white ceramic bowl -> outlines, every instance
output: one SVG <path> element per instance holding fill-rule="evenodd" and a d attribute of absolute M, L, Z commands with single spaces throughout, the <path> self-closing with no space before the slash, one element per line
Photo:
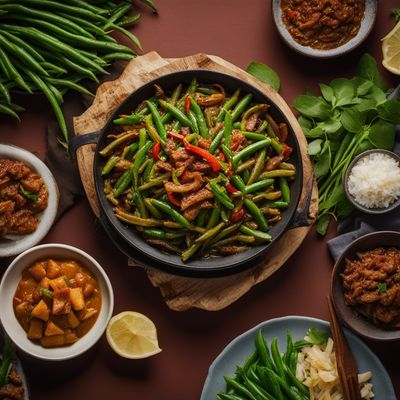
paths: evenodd
<path fill-rule="evenodd" d="M 5 238 L 0 238 L 0 257 L 10 257 L 21 253 L 39 243 L 46 235 L 50 229 L 56 217 L 59 200 L 59 191 L 54 177 L 46 165 L 36 156 L 32 153 L 23 149 L 12 145 L 0 143 L 0 159 L 18 160 L 23 162 L 42 177 L 49 193 L 48 201 L 48 205 L 44 211 L 38 214 L 40 221 L 38 227 L 33 233 L 26 235 L 10 235 Z"/>
<path fill-rule="evenodd" d="M 274 22 L 280 35 L 287 45 L 297 52 L 309 57 L 318 58 L 330 58 L 340 56 L 351 51 L 361 44 L 368 36 L 374 25 L 376 19 L 377 9 L 378 7 L 377 0 L 365 0 L 365 11 L 363 19 L 362 19 L 360 28 L 357 34 L 347 42 L 340 46 L 329 50 L 323 50 L 301 45 L 292 37 L 282 19 L 281 0 L 272 0 L 272 13 Z"/>
<path fill-rule="evenodd" d="M 44 244 L 32 248 L 19 255 L 10 265 L 3 276 L 0 286 L 0 320 L 7 334 L 20 350 L 36 358 L 48 361 L 60 361 L 70 359 L 78 356 L 92 347 L 100 338 L 105 330 L 113 311 L 114 301 L 113 290 L 109 279 L 103 269 L 95 259 L 80 249 L 68 245 L 60 244 Z M 28 339 L 27 334 L 17 320 L 14 314 L 13 305 L 13 299 L 18 283 L 21 278 L 22 271 L 39 259 L 49 258 L 68 259 L 74 260 L 81 264 L 94 274 L 98 281 L 102 295 L 102 304 L 100 312 L 96 321 L 92 328 L 81 338 L 76 342 L 69 346 L 54 348 L 45 348 Z"/>

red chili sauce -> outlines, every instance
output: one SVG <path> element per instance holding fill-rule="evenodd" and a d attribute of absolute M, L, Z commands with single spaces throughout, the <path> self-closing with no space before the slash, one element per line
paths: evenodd
<path fill-rule="evenodd" d="M 365 0 L 281 0 L 282 15 L 282 19 L 292 37 L 301 45 L 311 47 L 316 49 L 325 50 L 336 48 L 347 42 L 358 33 L 365 10 Z"/>

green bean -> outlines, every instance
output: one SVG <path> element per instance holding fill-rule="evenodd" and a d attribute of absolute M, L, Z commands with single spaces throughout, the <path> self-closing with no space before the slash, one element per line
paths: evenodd
<path fill-rule="evenodd" d="M 164 144 L 165 142 L 159 135 L 155 127 L 154 127 L 152 114 L 149 114 L 145 119 L 146 127 L 150 137 L 155 143 L 159 142 Z"/>
<path fill-rule="evenodd" d="M 132 174 L 130 170 L 127 170 L 118 180 L 116 184 L 113 193 L 113 197 L 117 198 L 126 190 L 131 183 L 132 181 Z"/>
<path fill-rule="evenodd" d="M 225 209 L 223 208 L 221 208 L 221 220 L 226 224 L 230 223 L 229 222 L 229 217 Z"/>
<path fill-rule="evenodd" d="M 290 191 L 287 180 L 285 177 L 280 177 L 279 179 L 280 187 L 282 194 L 282 198 L 284 202 L 289 203 L 290 203 Z"/>
<path fill-rule="evenodd" d="M 246 130 L 246 123 L 248 118 L 253 114 L 262 112 L 266 112 L 269 107 L 267 104 L 257 104 L 247 109 L 246 110 L 242 115 L 241 124 L 241 130 L 244 131 Z"/>
<path fill-rule="evenodd" d="M 90 70 L 78 64 L 73 62 L 66 57 L 62 56 L 59 56 L 59 61 L 62 61 L 63 65 L 64 65 L 69 69 L 89 78 L 95 82 L 99 84 L 99 80 L 94 73 Z"/>
<path fill-rule="evenodd" d="M 10 106 L 10 104 L 2 104 L 0 101 L 0 113 L 2 113 L 10 116 L 14 118 L 19 121 L 20 121 L 20 119 L 18 115 Z"/>
<path fill-rule="evenodd" d="M 137 124 L 143 121 L 144 120 L 144 116 L 136 113 L 132 113 L 132 114 L 126 117 L 121 117 L 113 120 L 113 123 L 119 125 L 126 125 Z"/>
<path fill-rule="evenodd" d="M 225 376 L 224 378 L 227 384 L 228 384 L 241 394 L 246 396 L 251 400 L 257 400 L 259 399 L 252 394 L 246 387 L 233 379 Z"/>
<path fill-rule="evenodd" d="M 135 216 L 135 215 L 120 211 L 119 207 L 116 210 L 116 214 L 115 214 L 117 218 L 127 223 L 139 226 L 148 227 L 159 227 L 163 226 L 163 221 L 158 220 L 149 218 L 143 218 Z"/>
<path fill-rule="evenodd" d="M 136 155 L 134 163 L 132 169 L 134 188 L 137 188 L 138 186 L 139 169 L 144 160 L 146 156 L 148 151 L 150 150 L 153 145 L 153 143 L 149 141 L 143 147 L 139 148 L 139 149 Z"/>
<path fill-rule="evenodd" d="M 285 377 L 283 363 L 277 344 L 277 339 L 276 337 L 272 340 L 271 345 L 271 353 L 273 361 L 275 366 L 275 370 L 278 375 L 283 378 Z"/>
<path fill-rule="evenodd" d="M 265 241 L 270 241 L 272 240 L 272 236 L 265 232 L 260 231 L 251 229 L 244 225 L 241 225 L 240 230 L 242 232 L 248 235 L 254 236 L 257 240 L 258 239 Z"/>
<path fill-rule="evenodd" d="M 139 147 L 139 143 L 137 142 L 135 142 L 130 145 L 129 145 L 127 150 L 124 156 L 125 159 L 128 160 L 132 160 L 134 155 L 136 151 Z"/>
<path fill-rule="evenodd" d="M 100 155 L 105 156 L 109 156 L 116 147 L 117 147 L 126 141 L 134 138 L 137 134 L 136 132 L 132 131 L 133 132 L 128 132 L 114 140 L 101 150 L 99 152 Z"/>
<path fill-rule="evenodd" d="M 220 240 L 214 243 L 213 243 L 211 247 L 219 247 L 224 246 L 228 244 L 236 242 L 249 243 L 254 243 L 256 239 L 252 236 L 244 235 L 237 234 L 239 235 L 234 235 L 229 237 L 225 239 Z"/>
<path fill-rule="evenodd" d="M 218 202 L 216 202 L 213 208 L 208 222 L 206 228 L 208 230 L 215 226 L 218 222 L 220 217 L 221 210 L 220 206 Z"/>
<path fill-rule="evenodd" d="M 118 25 L 123 27 L 125 26 L 129 26 L 134 24 L 140 19 L 141 15 L 139 13 L 135 15 L 130 17 L 125 18 L 118 22 L 117 23 Z"/>
<path fill-rule="evenodd" d="M 4 344 L 2 357 L 0 369 L 0 387 L 2 387 L 6 384 L 11 365 L 13 357 L 15 352 L 14 347 L 10 339 L 6 336 L 5 335 L 5 340 Z"/>
<path fill-rule="evenodd" d="M 43 79 L 48 83 L 50 83 L 59 86 L 64 86 L 69 88 L 86 95 L 94 97 L 94 94 L 88 90 L 84 87 L 71 81 L 65 79 L 61 79 L 57 78 L 48 77 Z"/>
<path fill-rule="evenodd" d="M 222 144 L 221 147 L 221 149 L 223 153 L 226 157 L 229 163 L 233 164 L 233 154 L 229 147 L 224 144 Z"/>
<path fill-rule="evenodd" d="M 246 373 L 254 363 L 258 360 L 259 356 L 259 354 L 257 350 L 250 354 L 250 355 L 246 360 L 242 368 L 243 372 Z"/>
<path fill-rule="evenodd" d="M 111 36 L 107 36 L 106 32 L 102 29 L 90 21 L 77 16 L 57 11 L 54 15 L 58 15 L 65 18 L 69 21 L 73 22 L 77 25 L 79 29 L 84 31 L 86 33 L 82 35 L 87 37 L 94 38 L 93 34 L 97 36 L 102 36 L 103 40 L 105 40 L 116 43 L 117 41 L 113 38 Z M 78 32 L 82 34 L 80 31 L 72 29 L 72 31 Z M 63 27 L 66 27 L 65 23 Z"/>
<path fill-rule="evenodd" d="M 284 379 L 272 370 L 270 370 L 270 374 L 272 375 L 272 378 L 276 380 L 279 384 L 282 391 L 284 391 L 288 400 L 302 400 L 301 396 L 300 398 L 296 393 L 295 394 L 291 388 Z"/>
<path fill-rule="evenodd" d="M 31 5 L 45 8 L 47 10 L 52 9 L 56 10 L 70 14 L 85 17 L 86 19 L 107 22 L 106 18 L 98 14 L 84 8 L 67 5 L 55 1 L 47 0 L 23 0 L 24 4 L 27 6 Z"/>
<path fill-rule="evenodd" d="M 223 400 L 247 400 L 247 398 L 236 395 L 229 393 L 223 393 L 221 392 L 217 394 L 218 399 Z"/>
<path fill-rule="evenodd" d="M 214 154 L 216 150 L 217 150 L 224 135 L 224 130 L 220 130 L 217 134 L 212 141 L 210 146 L 209 151 L 212 154 Z"/>
<path fill-rule="evenodd" d="M 280 144 L 278 140 L 274 139 L 272 139 L 271 142 L 271 146 L 278 155 L 282 153 L 282 149 L 283 149 L 281 144 Z"/>
<path fill-rule="evenodd" d="M 257 133 L 261 133 L 264 132 L 268 125 L 268 123 L 265 119 L 256 130 Z"/>
<path fill-rule="evenodd" d="M 226 112 L 230 110 L 237 102 L 239 98 L 240 90 L 241 89 L 237 89 L 229 100 L 227 100 L 225 104 L 222 107 L 216 119 L 217 122 L 222 122 L 224 119 Z"/>
<path fill-rule="evenodd" d="M 143 200 L 146 207 L 152 216 L 157 219 L 162 219 L 163 217 L 160 211 L 151 203 L 151 199 L 147 198 Z"/>
<path fill-rule="evenodd" d="M 152 158 L 150 161 L 150 162 L 146 167 L 143 173 L 143 174 L 142 178 L 143 182 L 148 182 L 148 181 L 150 178 L 154 169 L 154 168 L 156 161 Z"/>
<path fill-rule="evenodd" d="M 193 244 L 180 254 L 183 261 L 186 261 L 191 257 L 200 249 L 201 245 L 201 243 L 197 243 Z"/>
<path fill-rule="evenodd" d="M 232 225 L 231 225 L 222 230 L 218 235 L 216 235 L 210 243 L 211 244 L 216 242 L 231 234 L 237 230 L 238 230 L 241 224 L 242 223 L 237 223 Z"/>
<path fill-rule="evenodd" d="M 230 114 L 228 113 L 225 114 L 224 123 L 224 143 L 230 150 L 231 140 L 231 136 L 233 127 L 232 126 L 232 118 Z"/>
<path fill-rule="evenodd" d="M 234 165 L 237 165 L 237 163 L 255 152 L 266 147 L 270 145 L 271 141 L 268 137 L 266 139 L 253 143 L 245 148 L 234 155 L 233 160 Z"/>
<path fill-rule="evenodd" d="M 111 27 L 111 25 L 119 19 L 121 18 L 132 9 L 132 4 L 128 3 L 123 3 L 116 8 L 116 9 L 108 19 L 106 24 L 104 25 L 103 30 L 106 30 Z"/>
<path fill-rule="evenodd" d="M 11 102 L 11 97 L 9 91 L 5 85 L 0 81 L 0 93 L 3 97 L 5 99 L 6 103 L 10 104 Z"/>
<path fill-rule="evenodd" d="M 133 34 L 129 31 L 118 25 L 112 24 L 111 27 L 115 30 L 121 33 L 130 39 L 136 47 L 138 47 L 141 51 L 142 49 L 142 47 L 140 42 L 138 38 Z M 130 50 L 131 53 L 135 53 L 128 47 L 126 47 L 122 45 L 118 45 L 125 48 L 125 51 Z"/>
<path fill-rule="evenodd" d="M 203 234 L 197 238 L 196 238 L 194 242 L 195 244 L 202 243 L 212 238 L 221 231 L 225 224 L 226 223 L 222 222 L 221 223 L 217 225 L 211 229 L 207 231 Z"/>
<path fill-rule="evenodd" d="M 256 160 L 253 158 L 251 158 L 242 163 L 237 167 L 236 171 L 238 174 L 249 168 L 250 168 L 255 164 Z"/>
<path fill-rule="evenodd" d="M 191 122 L 185 114 L 176 107 L 173 105 L 164 100 L 160 99 L 158 101 L 161 106 L 162 107 L 166 110 L 170 112 L 180 123 L 184 126 L 190 127 L 193 131 L 193 127 Z"/>
<path fill-rule="evenodd" d="M 268 347 L 265 340 L 261 329 L 259 329 L 258 334 L 255 340 L 255 346 L 261 362 L 265 367 L 272 367 L 272 362 Z"/>
<path fill-rule="evenodd" d="M 285 209 L 287 208 L 289 204 L 287 202 L 281 201 L 274 201 L 276 202 L 269 203 L 268 202 L 267 207 L 281 209 Z"/>
<path fill-rule="evenodd" d="M 245 184 L 239 175 L 233 175 L 231 178 L 232 181 L 235 187 L 239 190 L 244 193 L 246 189 L 246 185 Z"/>
<path fill-rule="evenodd" d="M 244 379 L 245 386 L 255 395 L 257 399 L 262 400 L 269 400 L 272 398 L 267 394 L 269 393 L 264 393 L 265 391 L 255 383 L 245 376 Z"/>
<path fill-rule="evenodd" d="M 161 117 L 156 107 L 152 102 L 146 101 L 147 106 L 150 110 L 152 117 L 158 133 L 162 143 L 166 142 L 167 136 L 167 135 L 163 122 L 161 121 Z"/>
<path fill-rule="evenodd" d="M 273 396 L 278 400 L 285 400 L 284 396 L 283 395 L 279 384 L 276 380 L 272 373 L 273 371 L 269 368 L 262 368 L 264 367 L 260 368 L 261 375 L 263 376 L 265 381 L 268 385 L 269 390 L 271 391 Z"/>
<path fill-rule="evenodd" d="M 275 179 L 264 179 L 266 180 L 261 180 L 249 185 L 248 184 L 245 186 L 244 193 L 247 194 L 259 191 L 263 189 L 265 189 L 273 185 L 275 181 L 273 180 Z"/>
<path fill-rule="evenodd" d="M 230 210 L 234 209 L 234 204 L 230 201 L 229 197 L 226 192 L 226 190 L 221 188 L 213 178 L 209 183 L 212 191 L 215 197 L 222 205 Z"/>
<path fill-rule="evenodd" d="M 253 217 L 261 230 L 265 232 L 267 232 L 269 229 L 268 223 L 260 210 L 256 205 L 254 202 L 249 199 L 245 198 L 243 202 L 246 208 Z"/>
<path fill-rule="evenodd" d="M 262 173 L 259 177 L 259 179 L 264 179 L 280 177 L 291 177 L 295 175 L 295 171 L 294 170 L 276 169 L 277 170 L 267 171 Z"/>
<path fill-rule="evenodd" d="M 154 187 L 158 186 L 162 186 L 164 183 L 169 177 L 169 175 L 163 175 L 151 180 L 144 184 L 138 187 L 138 190 L 141 191 L 147 190 Z"/>
<path fill-rule="evenodd" d="M 3 24 L 3 28 L 8 29 L 12 32 L 16 32 L 21 34 L 28 38 L 32 39 L 39 42 L 42 46 L 50 50 L 56 50 L 69 57 L 83 66 L 89 67 L 96 71 L 100 73 L 107 74 L 105 70 L 95 62 L 85 56 L 81 54 L 69 45 L 45 33 L 40 31 L 35 28 Z"/>
<path fill-rule="evenodd" d="M 160 200 L 152 199 L 152 203 L 159 209 L 163 212 L 168 215 L 174 220 L 186 228 L 188 228 L 190 225 L 189 221 L 173 208 L 169 205 L 168 204 L 161 201 Z"/>
<path fill-rule="evenodd" d="M 98 13 L 102 15 L 108 14 L 108 10 L 102 9 L 104 8 L 97 7 L 91 4 L 87 1 L 77 0 L 67 0 L 68 2 L 73 4 L 73 5 L 87 9 L 95 13 Z"/>
<path fill-rule="evenodd" d="M 286 376 L 292 384 L 292 385 L 296 387 L 302 395 L 308 398 L 309 394 L 309 391 L 307 387 L 299 381 L 295 375 L 288 366 L 283 364 L 283 366 L 284 372 Z"/>
<path fill-rule="evenodd" d="M 200 131 L 199 132 L 199 127 L 198 122 L 195 115 L 192 110 L 189 110 L 188 117 L 191 122 L 191 124 L 193 132 L 198 134 Z"/>
<path fill-rule="evenodd" d="M 264 148 L 259 154 L 256 160 L 256 162 L 248 180 L 247 183 L 249 185 L 256 181 L 258 177 L 262 172 L 264 168 L 265 165 L 266 151 Z"/>
<path fill-rule="evenodd" d="M 243 98 L 236 106 L 232 112 L 231 116 L 232 118 L 232 123 L 236 121 L 250 103 L 252 99 L 252 94 L 248 94 L 243 97 Z"/>
<path fill-rule="evenodd" d="M 25 41 L 23 40 L 19 37 L 11 33 L 4 30 L 0 29 L 0 33 L 16 45 L 25 50 L 33 56 L 36 60 L 40 62 L 44 62 L 45 60 L 41 54 L 33 47 Z"/>
<path fill-rule="evenodd" d="M 8 79 L 13 80 L 14 80 L 17 85 L 21 88 L 27 91 L 29 92 L 27 93 L 32 93 L 31 89 L 14 66 L 5 51 L 0 47 L 0 53 L 1 69 L 2 67 L 4 73 Z"/>
<path fill-rule="evenodd" d="M 257 133 L 252 132 L 242 131 L 241 133 L 248 139 L 256 141 L 263 140 L 267 138 L 265 135 Z"/>
<path fill-rule="evenodd" d="M 130 54 L 122 52 L 112 52 L 114 53 L 109 53 L 103 56 L 102 59 L 106 62 L 111 62 L 115 60 L 124 60 L 129 61 L 136 57 L 135 56 L 134 54 Z"/>
<path fill-rule="evenodd" d="M 47 69 L 51 75 L 58 75 L 56 76 L 67 74 L 68 72 L 67 70 L 63 68 L 48 61 L 43 61 L 45 62 L 41 62 L 40 64 L 42 67 Z"/>
<path fill-rule="evenodd" d="M 190 98 L 190 106 L 193 111 L 194 115 L 198 124 L 200 135 L 205 138 L 209 138 L 210 137 L 206 122 L 202 111 L 200 107 L 195 100 L 196 99 Z"/>
<path fill-rule="evenodd" d="M 146 218 L 148 217 L 148 213 L 142 196 L 140 192 L 134 191 L 132 195 L 132 201 L 136 206 L 139 211 L 141 217 Z"/>
<path fill-rule="evenodd" d="M 154 0 L 138 0 L 140 1 L 150 8 L 154 14 L 157 14 L 158 12 L 156 7 L 153 1 Z"/>

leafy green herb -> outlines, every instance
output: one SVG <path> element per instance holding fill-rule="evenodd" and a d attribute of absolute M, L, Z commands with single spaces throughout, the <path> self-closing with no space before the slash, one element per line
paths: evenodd
<path fill-rule="evenodd" d="M 51 298 L 53 297 L 53 292 L 49 290 L 44 288 L 40 288 L 40 292 L 45 296 Z"/>
<path fill-rule="evenodd" d="M 11 341 L 6 335 L 4 338 L 4 345 L 2 357 L 0 365 L 0 388 L 6 384 L 7 382 L 9 372 L 11 367 L 11 363 L 14 356 L 15 350 L 14 346 Z"/>
<path fill-rule="evenodd" d="M 320 331 L 314 327 L 310 327 L 307 332 L 307 336 L 309 336 L 312 343 L 316 345 L 322 345 L 326 344 L 329 338 L 329 333 L 321 331 Z"/>
<path fill-rule="evenodd" d="M 71 287 L 71 283 L 69 279 L 65 276 L 64 275 L 64 280 L 67 286 L 67 287 Z"/>
<path fill-rule="evenodd" d="M 33 193 L 24 189 L 22 185 L 21 184 L 19 185 L 21 193 L 28 199 L 34 202 L 36 202 L 38 199 L 38 195 L 35 193 Z"/>
<path fill-rule="evenodd" d="M 388 289 L 387 288 L 387 284 L 385 283 L 378 282 L 377 285 L 378 293 L 383 294 L 381 293 L 386 293 Z"/>
<path fill-rule="evenodd" d="M 357 75 L 351 79 L 338 78 L 334 80 L 329 84 L 320 84 L 321 97 L 309 92 L 296 98 L 293 105 L 301 114 L 299 122 L 309 143 L 308 151 L 313 160 L 315 176 L 317 180 L 319 192 L 319 210 L 317 228 L 319 234 L 324 235 L 328 230 L 330 216 L 339 219 L 347 217 L 353 210 L 345 195 L 342 185 L 342 177 L 349 164 L 354 157 L 365 150 L 376 148 L 391 150 L 394 144 L 395 134 L 395 124 L 400 123 L 400 101 L 396 99 L 387 100 L 388 91 L 384 81 L 378 70 L 376 62 L 373 57 L 368 54 L 364 54 L 359 61 L 357 68 Z"/>
<path fill-rule="evenodd" d="M 280 88 L 280 79 L 277 73 L 273 69 L 268 66 L 264 64 L 255 62 L 251 62 L 247 68 L 247 72 L 249 73 L 261 81 L 270 85 L 278 92 Z"/>
<path fill-rule="evenodd" d="M 400 8 L 395 8 L 397 9 L 392 9 L 392 13 L 394 16 L 396 23 L 400 18 Z"/>

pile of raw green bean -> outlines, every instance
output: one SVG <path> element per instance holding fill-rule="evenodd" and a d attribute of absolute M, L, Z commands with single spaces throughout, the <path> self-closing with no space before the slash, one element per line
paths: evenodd
<path fill-rule="evenodd" d="M 63 101 L 63 96 L 67 90 L 72 89 L 88 95 L 93 95 L 80 83 L 87 79 L 99 82 L 97 75 L 107 73 L 105 68 L 116 60 L 129 60 L 135 56 L 135 52 L 130 48 L 119 43 L 109 34 L 114 31 L 120 32 L 128 37 L 136 47 L 140 48 L 140 41 L 125 28 L 137 22 L 141 15 L 126 16 L 132 9 L 132 3 L 127 1 L 115 2 L 103 0 L 68 0 L 61 2 L 53 0 L 0 0 L 0 112 L 19 119 L 18 113 L 24 109 L 12 102 L 10 90 L 17 89 L 30 93 L 40 91 L 47 97 L 54 111 L 62 133 L 61 143 L 67 148 L 68 142 L 67 127 L 60 107 Z M 156 12 L 152 0 L 139 0 L 151 7 Z"/>
<path fill-rule="evenodd" d="M 154 96 L 141 104 L 129 115 L 123 115 L 114 121 L 115 125 L 121 127 L 122 133 L 108 135 L 109 142 L 99 153 L 107 159 L 102 172 L 104 179 L 104 191 L 108 199 L 115 207 L 115 217 L 139 230 L 147 242 L 169 252 L 180 255 L 185 262 L 196 253 L 204 257 L 234 254 L 247 250 L 249 246 L 262 244 L 270 241 L 269 226 L 281 220 L 281 212 L 288 207 L 290 200 L 289 182 L 294 179 L 296 173 L 294 165 L 288 162 L 292 149 L 285 143 L 289 132 L 285 123 L 277 124 L 269 113 L 267 104 L 252 104 L 252 94 L 240 95 L 240 89 L 229 96 L 221 85 L 198 84 L 194 79 L 188 87 L 179 84 L 169 96 L 161 87 L 156 86 Z"/>
<path fill-rule="evenodd" d="M 269 348 L 260 329 L 255 340 L 255 350 L 248 358 L 242 367 L 238 366 L 234 377 L 224 376 L 227 386 L 227 391 L 216 394 L 219 400 L 306 400 L 310 398 L 309 389 L 296 378 L 296 371 L 298 353 L 303 346 L 313 344 L 303 340 L 293 343 L 290 331 L 287 335 L 287 346 L 286 351 L 283 355 L 279 352 L 277 337 L 273 339 Z"/>

